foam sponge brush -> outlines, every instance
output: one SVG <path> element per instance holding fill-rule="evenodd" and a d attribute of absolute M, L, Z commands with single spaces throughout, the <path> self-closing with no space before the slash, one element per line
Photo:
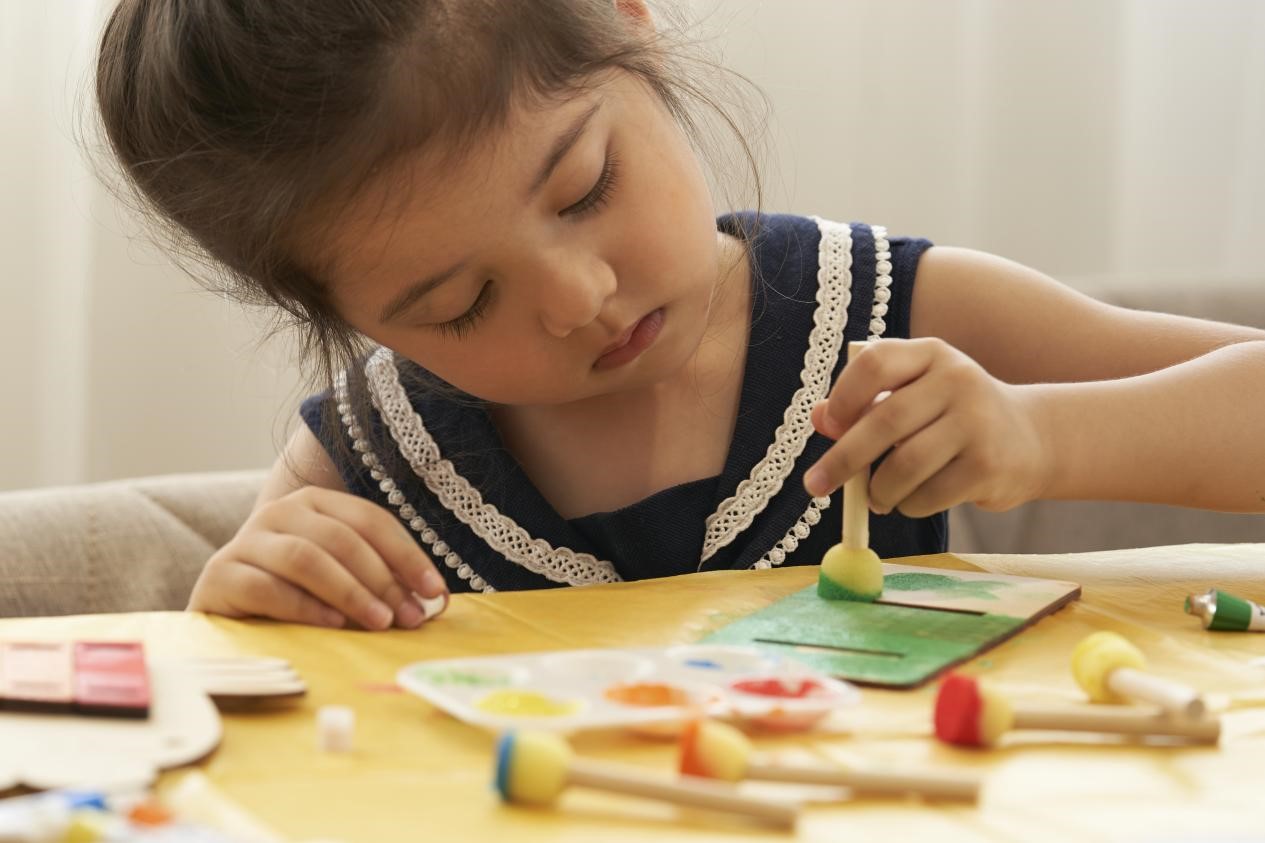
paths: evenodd
<path fill-rule="evenodd" d="M 818 596 L 825 599 L 872 602 L 882 595 L 883 573 L 880 559 L 869 547 L 869 516 L 868 495 L 869 473 L 868 468 L 858 472 L 844 483 L 843 495 L 842 541 L 829 549 L 822 560 L 817 589 Z M 849 362 L 866 344 L 862 342 L 851 342 L 848 347 Z"/>
<path fill-rule="evenodd" d="M 508 802 L 539 805 L 551 804 L 567 786 L 567 772 L 573 756 L 571 748 L 562 737 L 549 733 L 524 731 L 504 733 L 497 745 L 494 784 L 503 799 Z"/>
<path fill-rule="evenodd" d="M 954 673 L 947 676 L 940 685 L 934 711 L 934 725 L 937 738 L 949 744 L 980 747 L 995 745 L 1010 729 L 1089 732 L 1123 735 L 1172 737 L 1197 742 L 1214 743 L 1220 738 L 1221 724 L 1217 718 L 1193 719 L 1171 717 L 1161 709 L 1132 707 L 1015 705 L 985 683 L 969 676 Z"/>
<path fill-rule="evenodd" d="M 679 770 L 684 774 L 730 781 L 738 781 L 745 777 L 751 747 L 748 738 L 737 729 L 726 724 L 708 720 L 693 720 L 687 724 L 679 739 Z"/>
<path fill-rule="evenodd" d="M 880 794 L 915 794 L 935 798 L 976 800 L 980 787 L 979 779 L 969 773 L 886 769 L 851 769 L 833 766 L 778 764 L 763 760 L 752 749 L 749 738 L 733 726 L 713 721 L 699 720 L 690 723 L 680 736 L 679 768 L 683 774 L 732 781 L 748 779 L 841 786 L 855 793 Z"/>
<path fill-rule="evenodd" d="M 883 573 L 879 556 L 867 547 L 853 548 L 838 544 L 831 547 L 822 560 L 817 589 L 818 595 L 824 599 L 872 602 L 882 595 Z"/>
<path fill-rule="evenodd" d="M 940 740 L 951 744 L 969 746 L 992 746 L 1014 725 L 1013 711 L 1008 701 L 986 685 L 962 674 L 950 674 L 942 682 L 937 696 L 934 714 L 935 733 Z"/>
<path fill-rule="evenodd" d="M 1110 687 L 1108 680 L 1112 673 L 1122 668 L 1141 670 L 1145 667 L 1145 659 L 1141 651 L 1123 637 L 1108 631 L 1098 631 L 1080 641 L 1073 651 L 1071 668 L 1074 678 L 1092 701 L 1118 703 L 1126 699 Z"/>
<path fill-rule="evenodd" d="M 560 736 L 550 733 L 526 731 L 506 732 L 498 742 L 495 755 L 494 787 L 506 802 L 532 805 L 547 805 L 555 801 L 568 786 L 580 786 L 740 815 L 785 827 L 793 826 L 798 812 L 797 806 L 783 801 L 736 794 L 732 787 L 715 782 L 691 780 L 665 781 L 648 776 L 638 770 L 588 762 L 576 758 L 567 742 Z"/>
<path fill-rule="evenodd" d="M 1074 678 L 1092 702 L 1117 703 L 1132 701 L 1154 703 L 1174 715 L 1192 718 L 1202 717 L 1206 711 L 1206 703 L 1197 691 L 1185 685 L 1145 672 L 1146 660 L 1141 651 L 1128 640 L 1116 633 L 1104 630 L 1093 633 L 1082 640 L 1073 651 L 1071 667 Z"/>

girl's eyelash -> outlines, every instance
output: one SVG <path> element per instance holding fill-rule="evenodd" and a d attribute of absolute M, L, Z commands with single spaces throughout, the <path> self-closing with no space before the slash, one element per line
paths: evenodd
<path fill-rule="evenodd" d="M 460 340 L 471 332 L 479 320 L 485 313 L 492 299 L 492 283 L 489 279 L 484 284 L 474 302 L 466 312 L 451 320 L 440 323 L 435 323 L 431 327 L 442 334 L 446 334 Z"/>
<path fill-rule="evenodd" d="M 597 181 L 589 193 L 580 200 L 559 212 L 564 216 L 579 216 L 599 209 L 608 202 L 613 191 L 618 165 L 618 160 L 614 153 L 610 151 L 606 158 L 603 169 Z"/>
<path fill-rule="evenodd" d="M 608 202 L 612 193 L 617 172 L 618 160 L 613 152 L 607 154 L 603 168 L 596 183 L 586 196 L 560 213 L 565 216 L 578 216 L 598 210 Z M 492 299 L 492 282 L 487 280 L 484 284 L 474 302 L 467 311 L 454 319 L 430 326 L 436 331 L 460 339 L 468 335 L 485 313 Z"/>

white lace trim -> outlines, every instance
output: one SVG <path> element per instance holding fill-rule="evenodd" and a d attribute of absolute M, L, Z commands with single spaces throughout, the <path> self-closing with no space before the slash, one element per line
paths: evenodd
<path fill-rule="evenodd" d="M 832 505 L 829 495 L 812 498 L 808 507 L 788 532 L 766 553 L 749 567 L 753 569 L 765 569 L 781 565 L 789 554 L 796 550 L 800 541 L 807 538 L 813 526 L 820 521 L 822 511 Z"/>
<path fill-rule="evenodd" d="M 817 302 L 801 375 L 802 386 L 795 392 L 764 456 L 738 486 L 734 495 L 724 500 L 706 521 L 706 530 L 700 565 L 736 538 L 768 504 L 781 488 L 814 431 L 811 422 L 811 409 L 816 402 L 826 397 L 831 383 L 831 375 L 839 357 L 851 298 L 852 237 L 850 225 L 814 218 L 821 233 L 818 255 Z"/>
<path fill-rule="evenodd" d="M 887 313 L 891 295 L 892 271 L 890 245 L 885 227 L 871 226 L 875 243 L 876 276 L 875 281 L 875 294 L 870 325 L 870 340 L 880 339 L 887 328 L 883 318 Z M 822 510 L 829 508 L 831 502 L 828 496 L 812 498 L 805 511 L 787 533 L 771 550 L 750 566 L 754 569 L 765 569 L 782 564 L 788 554 L 797 548 L 799 541 L 807 537 L 812 527 L 820 521 Z"/>
<path fill-rule="evenodd" d="M 355 451 L 361 454 L 361 460 L 370 471 L 371 477 L 379 483 L 379 487 L 388 497 L 389 503 L 397 508 L 400 516 L 413 531 L 417 532 L 433 559 L 441 559 L 446 566 L 455 571 L 460 578 L 468 581 L 473 589 L 484 592 L 496 591 L 448 546 L 417 512 L 398 489 L 395 480 L 388 476 L 370 445 L 363 435 L 363 430 L 355 418 L 348 396 L 345 372 L 339 372 L 335 379 L 334 392 L 337 408 Z"/>
<path fill-rule="evenodd" d="M 401 384 L 392 354 L 388 349 L 380 348 L 370 358 L 365 368 L 374 403 L 403 455 L 417 475 L 441 503 L 490 547 L 511 562 L 555 582 L 579 585 L 622 581 L 611 562 L 564 547 L 556 548 L 543 539 L 534 538 L 511 518 L 500 513 L 496 507 L 483 501 L 481 493 L 456 471 L 451 462 L 442 458 L 437 444 L 426 429 L 420 415 L 413 409 Z"/>
<path fill-rule="evenodd" d="M 491 505 L 439 454 L 438 447 L 406 397 L 390 351 L 381 347 L 365 365 L 373 401 L 410 466 L 444 505 L 494 549 L 511 562 L 555 581 L 575 585 L 622 580 L 611 563 L 536 539 Z M 736 507 L 739 496 L 752 488 L 763 465 L 774 465 L 777 470 L 763 469 L 761 490 L 768 489 L 762 501 L 752 496 L 741 501 L 744 509 L 752 506 L 744 521 L 733 521 L 732 531 L 710 550 L 705 542 L 703 562 L 745 529 L 780 488 L 811 434 L 811 405 L 829 389 L 829 377 L 838 358 L 851 297 L 851 226 L 814 218 L 822 233 L 819 255 L 817 306 L 801 379 L 804 385 L 796 392 L 766 456 L 739 487 L 739 494 L 726 500 L 707 521 L 709 537 L 725 506 Z M 496 591 L 431 529 L 383 469 L 351 411 L 344 372 L 335 381 L 335 396 L 339 412 L 355 448 L 390 502 L 431 551 L 477 591 Z M 876 274 L 869 340 L 884 335 L 891 292 L 891 255 L 885 227 L 874 226 Z M 808 506 L 783 538 L 750 567 L 761 570 L 781 565 L 831 505 L 829 495 L 811 499 Z M 804 433 L 794 410 L 806 400 Z M 796 443 L 783 440 L 802 434 L 804 439 L 793 452 Z M 827 346 L 833 338 L 833 354 Z"/>
<path fill-rule="evenodd" d="M 874 239 L 875 257 L 875 287 L 869 338 L 871 340 L 879 339 L 884 333 L 886 329 L 884 318 L 888 312 L 888 303 L 891 297 L 892 271 L 890 244 L 887 238 L 887 229 L 882 226 L 870 226 Z"/>

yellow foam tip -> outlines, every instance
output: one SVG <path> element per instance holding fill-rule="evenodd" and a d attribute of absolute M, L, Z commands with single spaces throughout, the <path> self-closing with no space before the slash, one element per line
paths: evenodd
<path fill-rule="evenodd" d="M 980 742 L 987 746 L 995 745 L 1003 735 L 1013 728 L 1014 720 L 1013 709 L 1008 699 L 986 683 L 981 681 L 977 686 L 980 702 L 979 726 L 978 731 Z"/>
<path fill-rule="evenodd" d="M 1107 687 L 1107 679 L 1111 672 L 1123 666 L 1140 670 L 1145 667 L 1145 658 L 1139 649 L 1119 634 L 1108 631 L 1100 631 L 1087 636 L 1073 650 L 1071 667 L 1074 678 L 1093 702 L 1119 702 L 1124 701 Z"/>
<path fill-rule="evenodd" d="M 826 599 L 865 601 L 873 601 L 882 595 L 883 573 L 881 561 L 875 552 L 867 548 L 846 548 L 841 544 L 836 544 L 829 549 L 823 559 L 818 584 L 818 595 Z"/>
<path fill-rule="evenodd" d="M 738 781 L 744 777 L 751 749 L 749 740 L 740 730 L 728 724 L 712 721 L 705 721 L 699 726 L 695 751 L 702 766 L 710 777 L 727 781 Z"/>
<path fill-rule="evenodd" d="M 553 802 L 564 788 L 572 752 L 566 741 L 559 735 L 544 732 L 518 731 L 509 736 L 510 742 L 500 763 L 505 765 L 501 788 L 502 794 L 510 802 L 542 805 Z"/>

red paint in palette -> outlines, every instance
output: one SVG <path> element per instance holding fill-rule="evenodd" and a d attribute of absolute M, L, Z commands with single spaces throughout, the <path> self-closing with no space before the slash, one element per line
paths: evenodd
<path fill-rule="evenodd" d="M 748 694 L 795 699 L 801 699 L 822 694 L 825 689 L 820 683 L 812 679 L 793 679 L 771 678 L 739 681 L 732 684 L 732 688 Z"/>

